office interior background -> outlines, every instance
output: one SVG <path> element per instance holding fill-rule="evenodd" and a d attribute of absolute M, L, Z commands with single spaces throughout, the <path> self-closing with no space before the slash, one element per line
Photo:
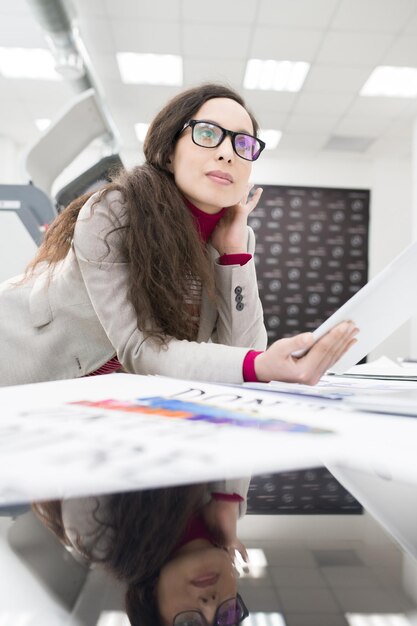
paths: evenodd
<path fill-rule="evenodd" d="M 143 161 L 142 144 L 146 125 L 169 98 L 185 88 L 206 81 L 223 81 L 240 91 L 258 119 L 268 148 L 254 167 L 252 179 L 255 184 L 362 189 L 371 191 L 369 234 L 369 277 L 373 276 L 417 236 L 417 0 L 210 0 L 75 0 L 64 3 L 70 17 L 71 36 L 78 55 L 68 55 L 68 39 L 55 37 L 45 16 L 58 2 L 0 1 L 0 184 L 27 184 L 32 177 L 25 164 L 27 154 L 86 87 L 94 86 L 103 118 L 114 137 L 95 139 L 54 180 L 50 190 L 52 196 L 93 164 L 116 149 L 126 167 Z M 253 547 L 263 547 L 270 556 L 268 573 L 242 581 L 253 611 L 274 613 L 275 625 L 314 626 L 411 624 L 417 599 L 417 570 L 414 561 L 397 547 L 367 511 L 357 516 L 279 516 L 245 520 L 241 528 Z M 371 356 L 417 356 L 417 320 L 411 320 L 385 341 Z M 102 599 L 100 585 L 92 582 L 78 605 L 80 615 L 93 615 L 92 604 L 110 614 L 117 604 Z M 26 575 L 10 561 L 11 572 L 34 594 L 56 615 L 56 604 L 45 592 L 30 586 Z M 2 266 L 7 266 L 17 246 L 2 228 L 0 254 Z M 390 616 L 393 621 L 356 621 L 347 614 Z M 379 67 L 388 68 L 389 84 L 374 86 Z M 97 619 L 78 623 L 112 624 L 97 608 Z M 393 68 L 400 69 L 407 82 L 402 93 Z M 58 159 L 63 145 L 52 145 L 51 160 Z M 74 135 L 86 132 L 81 125 L 71 128 Z M 9 626 L 7 619 L 0 609 L 0 624 Z M 11 51 L 18 49 L 17 62 L 11 62 Z M 61 74 L 53 69 L 58 59 L 62 63 Z M 131 69 L 145 69 L 141 77 Z M 158 66 L 166 70 L 157 78 Z M 254 60 L 269 62 L 263 67 Z"/>

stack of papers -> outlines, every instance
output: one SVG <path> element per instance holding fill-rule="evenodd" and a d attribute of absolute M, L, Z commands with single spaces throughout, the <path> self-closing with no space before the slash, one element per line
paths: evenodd
<path fill-rule="evenodd" d="M 341 377 L 352 377 L 373 379 L 392 380 L 417 381 L 417 363 L 406 361 L 394 361 L 385 356 L 368 363 L 356 365 L 345 372 Z"/>

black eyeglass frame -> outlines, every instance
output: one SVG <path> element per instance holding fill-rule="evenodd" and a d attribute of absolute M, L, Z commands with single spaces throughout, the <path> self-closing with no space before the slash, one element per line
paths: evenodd
<path fill-rule="evenodd" d="M 242 598 L 239 593 L 236 595 L 236 599 L 240 605 L 243 611 L 243 614 L 241 618 L 237 623 L 238 624 L 244 621 L 249 615 L 249 611 L 246 606 Z M 206 619 L 204 615 L 201 611 L 197 609 L 186 611 L 182 611 L 175 616 L 173 622 L 173 626 L 175 626 L 175 622 L 178 616 L 182 615 L 184 613 L 197 613 L 202 619 L 204 626 L 210 626 Z M 219 626 L 217 620 L 219 611 L 221 607 L 235 598 L 229 598 L 220 604 L 216 611 L 214 618 L 213 626 Z"/>
<path fill-rule="evenodd" d="M 200 147 L 211 149 L 216 148 L 222 143 L 227 136 L 231 136 L 231 141 L 234 152 L 241 158 L 250 162 L 253 162 L 257 160 L 264 149 L 266 145 L 262 140 L 255 136 L 248 133 L 231 131 L 222 127 L 218 124 L 208 120 L 201 120 L 191 119 L 185 124 L 177 136 L 179 136 L 186 128 L 190 127 L 192 131 L 191 137 L 194 144 Z M 214 146 L 205 146 L 196 142 L 194 138 L 194 127 L 200 123 L 205 123 L 222 130 L 222 135 L 218 143 Z M 252 159 L 247 159 L 237 152 L 235 141 L 236 136 L 246 136 L 251 138 L 258 142 L 260 146 L 260 148 L 256 157 Z"/>

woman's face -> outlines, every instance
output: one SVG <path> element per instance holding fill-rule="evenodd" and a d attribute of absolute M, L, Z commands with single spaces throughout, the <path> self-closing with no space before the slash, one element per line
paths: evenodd
<path fill-rule="evenodd" d="M 247 186 L 252 166 L 250 161 L 244 160 L 235 153 L 232 146 L 231 137 L 227 136 L 220 145 L 214 148 L 206 148 L 194 144 L 192 140 L 192 130 L 188 127 L 181 134 L 176 144 L 171 160 L 171 169 L 177 186 L 184 196 L 193 204 L 206 213 L 217 213 L 221 208 L 232 206 L 244 199 L 246 202 Z M 250 134 L 255 134 L 249 113 L 239 104 L 235 101 L 227 98 L 214 98 L 205 102 L 193 116 L 193 119 L 213 122 L 228 130 L 243 132 Z M 228 174 L 229 181 L 220 175 Z"/>
<path fill-rule="evenodd" d="M 219 605 L 226 600 L 235 597 L 237 593 L 237 579 L 230 555 L 225 550 L 211 546 L 206 546 L 177 555 L 162 568 L 156 588 L 158 609 L 164 625 L 171 626 L 176 615 L 182 611 L 195 610 L 202 612 L 210 625 L 213 621 L 216 611 Z"/>

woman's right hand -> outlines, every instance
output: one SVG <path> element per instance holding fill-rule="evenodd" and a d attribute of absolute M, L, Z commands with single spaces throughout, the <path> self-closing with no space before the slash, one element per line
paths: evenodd
<path fill-rule="evenodd" d="M 305 384 L 310 385 L 315 385 L 330 367 L 335 364 L 356 341 L 355 336 L 359 331 L 352 322 L 342 322 L 335 327 L 315 343 L 311 333 L 303 333 L 290 338 L 281 339 L 275 342 L 263 353 L 257 356 L 254 363 L 256 376 L 260 382 L 268 382 L 272 380 Z M 301 350 L 308 351 L 304 356 L 296 357 L 292 355 Z"/>

